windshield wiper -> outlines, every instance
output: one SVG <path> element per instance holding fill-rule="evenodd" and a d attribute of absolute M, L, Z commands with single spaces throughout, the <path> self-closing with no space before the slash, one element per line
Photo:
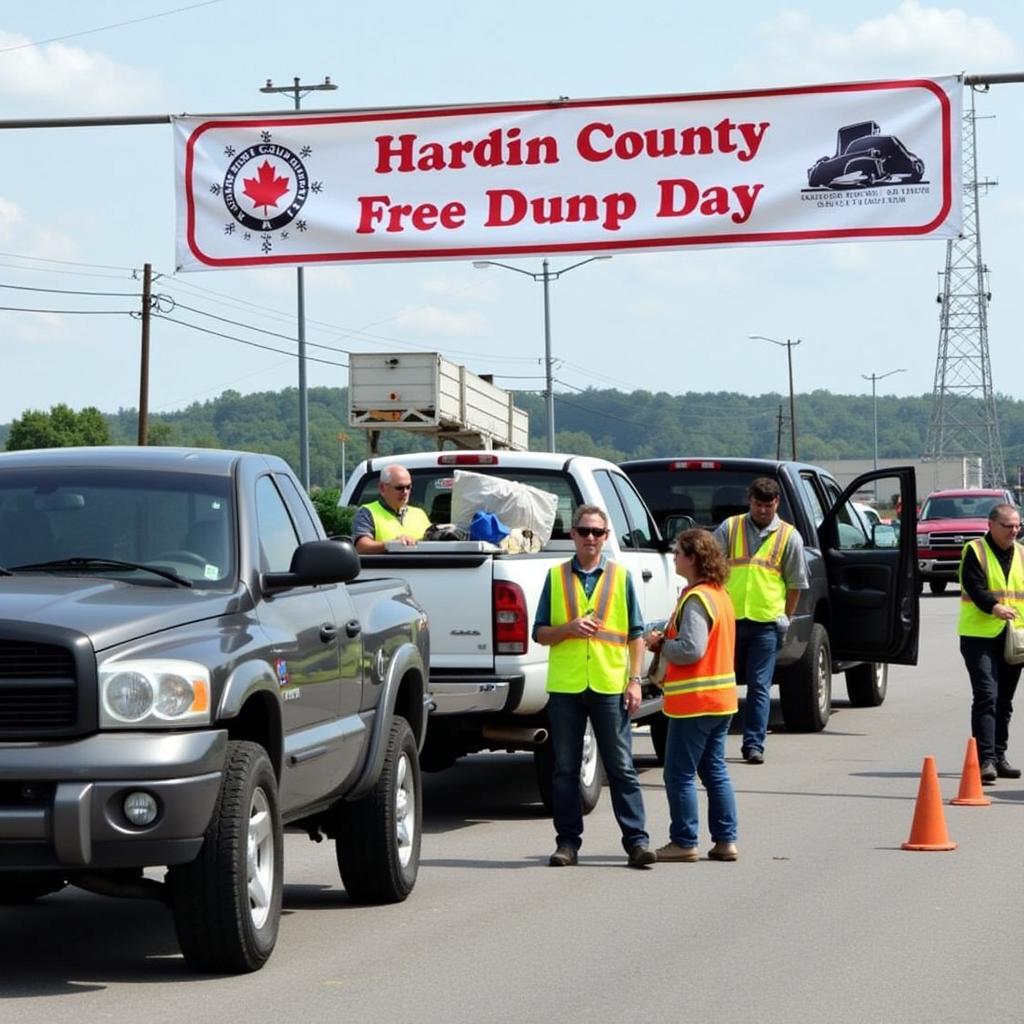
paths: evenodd
<path fill-rule="evenodd" d="M 11 576 L 15 574 L 12 571 L 3 566 L 0 566 L 0 576 Z"/>
<path fill-rule="evenodd" d="M 145 571 L 166 579 L 180 586 L 193 588 L 192 581 L 172 571 L 146 564 L 101 557 L 70 557 L 34 563 L 12 566 L 7 570 L 9 574 L 20 571 L 43 570 L 60 570 L 117 569 L 122 568 Z"/>

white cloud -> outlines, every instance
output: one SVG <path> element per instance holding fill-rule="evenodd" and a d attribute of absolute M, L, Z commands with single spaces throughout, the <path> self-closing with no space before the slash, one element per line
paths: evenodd
<path fill-rule="evenodd" d="M 25 46 L 30 40 L 18 35 L 0 32 L 0 50 L 7 49 L 0 61 L 0 96 L 17 102 L 22 106 L 37 104 L 71 114 L 79 111 L 119 113 L 145 108 L 162 94 L 160 78 L 152 72 L 117 63 L 103 54 L 57 43 L 40 46 Z"/>
<path fill-rule="evenodd" d="M 925 74 L 1002 70 L 1018 56 L 1013 39 L 990 18 L 970 15 L 958 7 L 925 6 L 918 0 L 904 0 L 891 13 L 863 21 L 844 32 L 819 22 L 803 10 L 788 9 L 762 24 L 758 30 L 763 42 L 763 56 L 740 69 L 754 83 L 812 81 L 892 75 L 903 77 Z"/>
<path fill-rule="evenodd" d="M 24 216 L 18 205 L 0 196 L 0 239 L 6 243 L 14 237 L 17 227 L 24 222 Z"/>
<path fill-rule="evenodd" d="M 485 329 L 485 321 L 477 312 L 457 313 L 432 306 L 403 309 L 393 318 L 401 328 L 433 334 L 442 334 L 461 337 L 481 335 Z"/>

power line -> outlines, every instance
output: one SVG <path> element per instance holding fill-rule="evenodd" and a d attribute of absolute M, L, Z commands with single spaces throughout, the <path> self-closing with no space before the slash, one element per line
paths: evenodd
<path fill-rule="evenodd" d="M 137 18 L 51 38 L 16 45 L 0 49 L 0 54 L 80 37 L 105 31 L 112 29 L 156 19 L 222 2 L 222 0 L 204 0 L 202 2 L 175 9 Z"/>
<path fill-rule="evenodd" d="M 0 284 L 0 288 L 15 290 L 47 293 L 52 294 L 83 295 L 109 297 L 120 297 L 139 298 L 140 293 L 107 292 L 80 290 L 55 289 L 27 286 L 19 286 L 7 284 Z"/>
<path fill-rule="evenodd" d="M 163 320 L 207 334 L 266 351 L 297 358 L 297 354 L 254 342 L 221 332 L 215 331 L 159 313 L 154 313 L 152 318 Z M 313 361 L 327 365 L 348 368 L 348 364 L 312 357 L 308 357 Z"/>
<path fill-rule="evenodd" d="M 137 268 L 97 264 L 83 263 L 84 262 L 62 260 L 53 258 L 36 257 L 19 254 L 0 252 L 0 257 L 34 262 L 49 263 L 67 266 L 87 267 L 93 269 L 102 269 L 123 271 L 129 273 L 134 273 Z"/>
<path fill-rule="evenodd" d="M 22 307 L 0 306 L 0 311 L 11 311 L 69 315 L 138 315 L 137 311 L 131 310 L 89 310 L 43 309 L 28 307 Z"/>

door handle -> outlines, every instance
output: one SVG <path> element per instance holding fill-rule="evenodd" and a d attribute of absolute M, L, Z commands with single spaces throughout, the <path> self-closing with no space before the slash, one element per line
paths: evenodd
<path fill-rule="evenodd" d="M 653 577 L 653 572 L 648 569 L 644 569 L 641 574 L 642 575 L 642 579 L 646 582 L 650 581 Z"/>
<path fill-rule="evenodd" d="M 326 623 L 320 626 L 319 637 L 323 643 L 331 643 L 337 638 L 338 632 L 337 628 L 333 624 Z"/>
<path fill-rule="evenodd" d="M 346 634 L 349 638 L 353 638 L 359 635 L 361 631 L 361 622 L 357 619 L 351 619 L 346 623 L 345 628 Z"/>

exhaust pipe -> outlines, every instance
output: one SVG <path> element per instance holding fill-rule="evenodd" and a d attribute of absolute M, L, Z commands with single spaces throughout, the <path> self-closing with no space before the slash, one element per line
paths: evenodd
<path fill-rule="evenodd" d="M 510 750 L 521 749 L 532 749 L 543 744 L 548 739 L 548 730 L 542 727 L 486 725 L 481 731 L 484 739 Z"/>

